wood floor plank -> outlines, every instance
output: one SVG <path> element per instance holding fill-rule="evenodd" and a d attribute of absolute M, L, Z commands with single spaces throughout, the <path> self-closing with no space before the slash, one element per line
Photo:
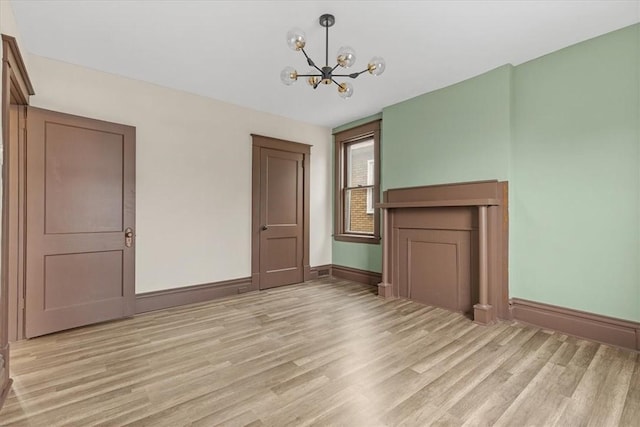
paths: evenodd
<path fill-rule="evenodd" d="M 623 412 L 621 416 L 620 423 L 622 425 L 632 425 L 640 419 L 640 354 L 635 354 L 635 362 L 633 374 L 630 380 L 629 387 L 625 400 Z"/>
<path fill-rule="evenodd" d="M 375 288 L 340 279 L 324 278 L 305 283 L 163 310 L 14 343 L 11 364 L 14 386 L 0 412 L 0 425 L 31 426 L 254 426 L 434 426 L 487 425 L 524 426 L 617 425 L 638 427 L 640 416 L 640 354 L 516 323 L 503 322 L 487 327 L 477 325 L 461 314 L 400 299 L 385 299 L 375 296 Z"/>
<path fill-rule="evenodd" d="M 449 357 L 445 363 L 437 363 L 421 376 L 428 380 L 425 386 L 409 396 L 400 404 L 387 414 L 385 418 L 390 424 L 423 424 L 432 419 L 444 416 L 444 412 L 457 402 L 477 384 L 489 375 L 515 351 L 516 347 L 505 353 L 499 343 L 510 331 L 504 330 L 480 348 L 462 348 L 458 357 Z M 435 411 L 431 413 L 423 409 L 419 411 L 414 410 L 422 405 L 427 401 Z"/>
<path fill-rule="evenodd" d="M 626 398 L 630 387 L 630 383 L 636 363 L 636 355 L 619 349 L 612 349 L 613 353 L 610 356 L 607 375 L 602 385 L 599 389 L 595 397 L 595 402 L 589 415 L 588 425 L 593 427 L 607 425 L 618 425 L 623 411 Z M 638 419 L 638 424 L 640 424 L 640 419 Z"/>
<path fill-rule="evenodd" d="M 616 353 L 615 349 L 601 345 L 594 356 L 571 397 L 569 403 L 558 420 L 558 425 L 562 425 L 568 423 L 574 423 L 582 425 L 588 425 L 589 421 L 589 417 L 598 402 L 596 400 L 599 394 L 599 390 L 603 387 L 609 373 L 610 365 L 614 364 L 616 369 L 620 368 L 621 362 L 615 357 Z M 610 401 L 607 397 L 602 404 L 609 406 L 616 406 L 618 402 Z"/>

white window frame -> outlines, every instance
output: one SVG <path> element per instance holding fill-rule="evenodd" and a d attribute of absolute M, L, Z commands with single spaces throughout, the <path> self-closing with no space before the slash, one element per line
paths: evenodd
<path fill-rule="evenodd" d="M 367 160 L 367 185 L 374 185 L 374 164 L 375 166 L 374 160 Z M 371 187 L 367 189 L 366 212 L 368 214 L 374 214 L 373 199 L 373 188 Z"/>

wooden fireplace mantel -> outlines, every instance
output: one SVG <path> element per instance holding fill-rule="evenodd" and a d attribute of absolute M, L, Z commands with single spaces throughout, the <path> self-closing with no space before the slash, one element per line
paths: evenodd
<path fill-rule="evenodd" d="M 443 207 L 464 206 L 478 206 L 482 205 L 487 206 L 496 206 L 501 204 L 501 201 L 497 199 L 491 199 L 488 198 L 484 199 L 472 199 L 450 200 L 420 201 L 405 202 L 385 203 L 380 203 L 375 206 L 384 209 L 413 208 Z"/>
<path fill-rule="evenodd" d="M 473 311 L 474 321 L 481 324 L 490 324 L 498 318 L 508 318 L 508 183 L 493 180 L 391 189 L 384 192 L 383 201 L 375 206 L 383 210 L 383 270 L 382 281 L 378 287 L 379 295 L 386 297 L 404 297 L 458 311 Z"/>

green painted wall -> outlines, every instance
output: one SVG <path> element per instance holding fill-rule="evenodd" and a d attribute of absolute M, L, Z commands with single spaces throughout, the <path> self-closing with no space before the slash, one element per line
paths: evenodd
<path fill-rule="evenodd" d="M 639 199 L 640 191 L 639 110 L 639 62 L 638 26 L 636 25 L 562 50 L 516 67 L 514 75 L 514 138 L 512 144 L 512 173 L 510 291 L 512 296 L 633 320 L 640 320 L 640 279 L 639 270 L 640 220 Z"/>
<path fill-rule="evenodd" d="M 382 273 L 382 244 L 368 244 L 340 242 L 334 240 L 332 247 L 332 254 L 333 264 L 361 269 L 369 271 Z"/>
<path fill-rule="evenodd" d="M 510 104 L 512 67 L 507 65 L 474 78 L 440 90 L 416 97 L 383 109 L 383 125 L 381 150 L 382 164 L 381 177 L 383 190 L 400 187 L 467 181 L 493 179 L 508 179 L 510 132 Z"/>
<path fill-rule="evenodd" d="M 640 25 L 635 25 L 561 50 L 516 67 L 505 66 L 460 83 L 383 109 L 381 189 L 420 185 L 488 179 L 510 180 L 510 296 L 522 298 L 640 322 Z M 333 243 L 333 263 L 380 272 L 380 247 L 363 249 L 358 245 Z"/>

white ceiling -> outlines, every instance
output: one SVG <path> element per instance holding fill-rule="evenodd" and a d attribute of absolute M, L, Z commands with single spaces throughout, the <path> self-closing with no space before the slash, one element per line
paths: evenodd
<path fill-rule="evenodd" d="M 516 65 L 573 44 L 640 21 L 640 1 L 249 1 L 76 1 L 43 1 L 11 0 L 13 11 L 27 52 L 165 86 L 190 92 L 311 123 L 331 127 L 378 112 L 384 107 L 463 80 L 508 63 Z M 296 26 L 307 33 L 307 52 L 318 64 L 324 61 L 324 30 L 317 21 L 322 13 L 334 13 L 336 22 L 329 32 L 330 63 L 340 45 L 351 45 L 358 55 L 354 70 L 362 70 L 373 55 L 383 56 L 388 64 L 385 73 L 378 78 L 365 74 L 352 82 L 355 89 L 352 99 L 344 100 L 337 95 L 336 86 L 321 86 L 314 92 L 303 80 L 288 88 L 280 82 L 279 73 L 287 64 L 304 73 L 308 68 L 301 53 L 290 50 L 285 43 L 285 32 Z"/>

